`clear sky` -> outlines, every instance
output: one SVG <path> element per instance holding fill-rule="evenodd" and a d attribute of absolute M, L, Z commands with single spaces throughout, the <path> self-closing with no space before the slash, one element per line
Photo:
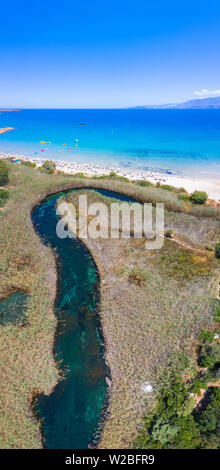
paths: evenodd
<path fill-rule="evenodd" d="M 220 88 L 220 1 L 184 0 L 150 0 L 55 0 L 17 1 L 1 2 L 0 49 L 0 107 L 19 108 L 67 108 L 102 108 L 178 102 L 202 96 L 213 96 Z"/>

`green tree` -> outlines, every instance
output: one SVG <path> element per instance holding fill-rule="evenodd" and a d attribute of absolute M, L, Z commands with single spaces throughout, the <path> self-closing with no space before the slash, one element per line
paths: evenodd
<path fill-rule="evenodd" d="M 151 434 L 152 438 L 154 441 L 158 441 L 162 444 L 165 444 L 171 440 L 178 432 L 178 428 L 175 426 L 170 424 L 163 421 L 162 418 L 158 418 L 153 428 Z"/>
<path fill-rule="evenodd" d="M 193 203 L 198 204 L 203 204 L 208 200 L 208 196 L 206 192 L 196 190 L 190 195 L 190 199 Z"/>
<path fill-rule="evenodd" d="M 203 367 L 213 368 L 216 363 L 220 362 L 220 344 L 215 342 L 216 343 L 214 343 L 210 345 L 203 345 L 200 351 L 199 364 Z"/>
<path fill-rule="evenodd" d="M 174 438 L 171 442 L 169 446 L 169 448 L 189 449 L 193 449 L 199 447 L 201 441 L 200 437 L 200 433 L 193 416 L 192 414 L 187 415 L 189 416 L 183 417 L 179 417 L 175 422 L 175 424 L 178 428 L 178 434 L 176 434 Z"/>

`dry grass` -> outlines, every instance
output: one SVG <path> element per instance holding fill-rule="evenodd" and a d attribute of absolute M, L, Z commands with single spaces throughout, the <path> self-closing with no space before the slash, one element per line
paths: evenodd
<path fill-rule="evenodd" d="M 203 325 L 212 321 L 208 315 L 212 283 L 212 275 L 216 269 L 214 257 L 208 254 L 206 260 L 192 259 L 193 253 L 185 255 L 185 251 L 167 241 L 161 253 L 143 251 L 142 240 L 88 240 L 88 244 L 98 264 L 102 280 L 102 306 L 100 312 L 106 344 L 106 358 L 110 366 L 113 382 L 110 404 L 110 416 L 106 423 L 101 443 L 101 447 L 127 447 L 135 435 L 142 416 L 152 401 L 141 390 L 141 386 L 146 380 L 157 384 L 157 378 L 162 369 L 170 359 L 174 351 L 186 348 L 188 338 L 196 334 Z M 47 195 L 69 188 L 91 186 L 114 190 L 141 199 L 161 202 L 159 193 L 150 193 L 147 188 L 139 188 L 131 184 L 111 181 L 85 180 L 64 176 L 47 175 L 27 167 L 9 164 L 10 174 L 9 199 L 0 214 L 1 226 L 0 259 L 0 299 L 14 289 L 22 289 L 29 292 L 27 312 L 27 325 L 23 328 L 11 324 L 0 329 L 1 416 L 0 421 L 0 448 L 32 448 L 41 447 L 39 425 L 33 416 L 30 404 L 34 393 L 49 393 L 58 379 L 58 372 L 52 353 L 53 340 L 56 321 L 53 311 L 56 282 L 55 262 L 51 250 L 42 245 L 31 224 L 30 213 L 34 205 Z M 172 222 L 177 230 L 184 233 L 189 215 L 181 214 L 183 201 L 178 201 L 174 209 L 179 213 L 167 213 L 168 225 Z M 206 240 L 205 232 L 209 230 L 208 224 L 203 230 L 203 222 L 193 217 L 190 221 L 195 244 Z M 167 193 L 162 197 L 167 208 L 171 210 L 171 202 Z M 134 275 L 141 277 L 141 282 L 131 282 Z M 216 236 L 216 220 L 214 226 L 211 239 Z M 175 275 L 180 266 L 181 276 Z"/>

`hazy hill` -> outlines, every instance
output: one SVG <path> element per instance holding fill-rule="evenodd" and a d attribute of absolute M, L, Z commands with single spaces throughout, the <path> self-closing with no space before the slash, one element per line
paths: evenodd
<path fill-rule="evenodd" d="M 154 105 L 138 106 L 134 108 L 147 109 L 188 109 L 216 109 L 220 108 L 220 95 L 219 97 L 209 98 L 197 99 L 188 101 L 183 103 L 175 104 Z"/>

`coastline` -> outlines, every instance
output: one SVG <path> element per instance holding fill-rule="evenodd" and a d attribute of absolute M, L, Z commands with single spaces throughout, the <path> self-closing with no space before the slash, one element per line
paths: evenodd
<path fill-rule="evenodd" d="M 216 202 L 220 203 L 220 180 L 208 178 L 202 178 L 188 177 L 186 176 L 162 173 L 149 170 L 138 170 L 133 168 L 126 169 L 112 166 L 108 166 L 72 161 L 53 159 L 56 164 L 56 169 L 66 174 L 73 174 L 81 172 L 89 177 L 107 175 L 113 170 L 118 176 L 127 177 L 130 181 L 139 180 L 148 181 L 154 184 L 160 183 L 163 184 L 171 185 L 177 188 L 183 187 L 189 194 L 196 190 L 205 191 L 208 195 L 209 199 L 215 200 Z M 19 154 L 8 154 L 0 152 L 0 159 L 9 158 L 18 159 L 35 163 L 38 168 L 49 158 L 37 157 L 29 157 Z"/>
<path fill-rule="evenodd" d="M 0 135 L 4 134 L 13 130 L 15 129 L 12 127 L 7 127 L 5 128 L 0 128 Z"/>

